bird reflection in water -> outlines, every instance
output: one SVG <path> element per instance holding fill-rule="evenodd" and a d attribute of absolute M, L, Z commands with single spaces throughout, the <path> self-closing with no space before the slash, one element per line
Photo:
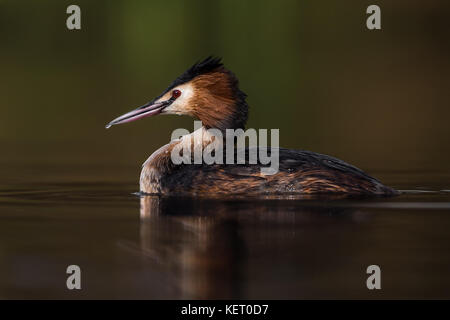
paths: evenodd
<path fill-rule="evenodd" d="M 222 217 L 210 215 L 207 211 L 200 208 L 195 208 L 196 202 L 186 199 L 163 198 L 155 196 L 146 196 L 141 198 L 141 248 L 143 253 L 151 256 L 174 273 L 178 288 L 181 292 L 182 297 L 193 298 L 201 298 L 214 297 L 229 298 L 240 295 L 241 290 L 240 286 L 241 282 L 242 262 L 245 256 L 245 243 L 239 234 L 238 221 Z M 225 208 L 218 209 L 223 211 Z"/>
<path fill-rule="evenodd" d="M 301 297 L 302 283 L 320 265 L 322 270 L 332 270 L 337 264 L 330 264 L 330 259 L 337 263 L 345 258 L 346 254 L 342 254 L 345 250 L 345 230 L 366 215 L 359 215 L 357 210 L 319 205 L 321 202 L 308 202 L 273 199 L 261 199 L 257 201 L 246 199 L 202 199 L 154 196 L 142 196 L 140 200 L 140 253 L 157 264 L 170 274 L 168 278 L 180 298 L 206 299 L 239 298 L 250 296 L 260 297 L 273 296 L 271 290 L 282 289 L 288 290 L 279 297 Z M 333 240 L 325 235 L 333 227 Z"/>

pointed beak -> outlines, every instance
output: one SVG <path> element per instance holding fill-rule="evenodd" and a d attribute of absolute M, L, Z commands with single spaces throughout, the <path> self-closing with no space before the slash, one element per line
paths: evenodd
<path fill-rule="evenodd" d="M 150 102 L 140 107 L 121 116 L 113 120 L 108 124 L 106 125 L 106 129 L 110 128 L 111 126 L 120 124 L 134 121 L 142 118 L 159 114 L 166 107 L 173 101 L 168 100 L 167 101 L 157 102 Z"/>

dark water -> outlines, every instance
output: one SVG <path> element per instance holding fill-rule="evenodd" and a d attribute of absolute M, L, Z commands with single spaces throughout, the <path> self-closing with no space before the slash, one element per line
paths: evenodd
<path fill-rule="evenodd" d="M 393 186 L 407 191 L 401 196 L 388 199 L 329 199 L 309 200 L 287 199 L 195 199 L 171 197 L 137 197 L 135 181 L 115 181 L 93 182 L 80 176 L 81 172 L 100 171 L 97 167 L 77 167 L 70 171 L 79 175 L 78 182 L 69 183 L 58 181 L 58 168 L 34 168 L 44 178 L 34 183 L 12 183 L 14 172 L 3 172 L 4 180 L 11 183 L 0 185 L 0 298 L 256 298 L 450 298 L 450 188 L 443 183 L 450 177 L 439 172 L 413 173 L 378 173 Z M 80 265 L 82 272 L 82 291 L 66 290 L 66 267 L 72 264 Z M 366 267 L 373 264 L 380 265 L 382 274 L 382 290 L 370 292 L 366 287 Z M 103 170 L 128 172 L 131 168 L 117 167 Z"/>

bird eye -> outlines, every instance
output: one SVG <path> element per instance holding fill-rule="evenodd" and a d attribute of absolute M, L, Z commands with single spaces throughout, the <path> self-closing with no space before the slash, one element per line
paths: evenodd
<path fill-rule="evenodd" d="M 181 95 L 181 91 L 179 90 L 173 90 L 172 94 L 172 98 L 176 99 L 177 98 Z"/>

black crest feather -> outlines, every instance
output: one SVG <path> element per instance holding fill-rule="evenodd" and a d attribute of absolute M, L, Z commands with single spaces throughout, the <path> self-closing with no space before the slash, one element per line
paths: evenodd
<path fill-rule="evenodd" d="M 191 80 L 200 75 L 208 73 L 213 71 L 223 66 L 222 61 L 221 63 L 221 58 L 209 56 L 202 61 L 198 62 L 193 65 L 177 78 L 171 84 L 165 91 L 164 93 L 168 92 L 168 91 L 177 86 L 185 83 Z"/>

